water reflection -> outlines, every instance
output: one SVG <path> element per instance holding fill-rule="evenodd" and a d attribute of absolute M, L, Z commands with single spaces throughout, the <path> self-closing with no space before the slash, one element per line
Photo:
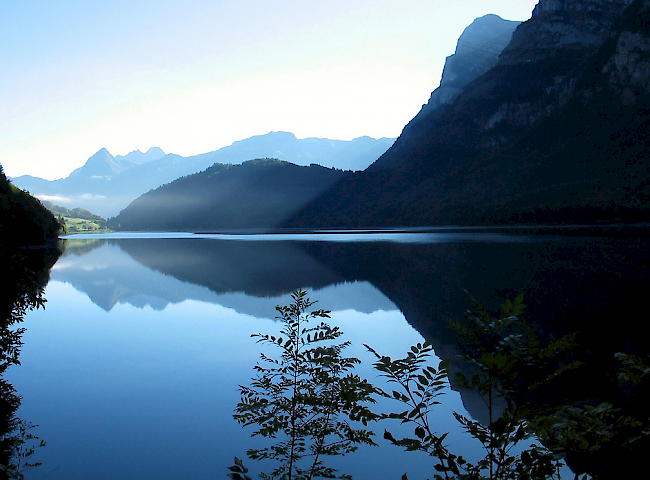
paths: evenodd
<path fill-rule="evenodd" d="M 7 369 L 11 366 L 20 364 L 20 353 L 24 329 L 21 323 L 26 312 L 34 308 L 39 308 L 44 305 L 43 290 L 48 279 L 49 269 L 56 260 L 60 252 L 54 248 L 35 248 L 28 250 L 0 241 L 0 293 L 0 369 L 0 467 L 0 478 L 15 478 L 31 465 L 36 463 L 31 458 L 30 450 L 39 446 L 38 435 L 31 428 L 32 424 L 29 418 L 21 418 L 16 414 L 22 400 L 18 390 L 6 378 Z"/>
<path fill-rule="evenodd" d="M 359 312 L 370 313 L 377 310 L 396 310 L 395 305 L 367 282 L 352 282 L 344 289 L 334 290 L 330 287 L 345 281 L 324 266 L 290 245 L 275 245 L 271 248 L 242 248 L 242 245 L 227 243 L 219 248 L 193 240 L 174 241 L 142 239 L 133 241 L 109 242 L 101 240 L 89 244 L 84 241 L 69 241 L 64 256 L 53 268 L 53 279 L 73 285 L 79 291 L 87 294 L 94 303 L 108 312 L 118 304 L 128 304 L 141 308 L 149 306 L 155 310 L 162 310 L 171 304 L 194 300 L 216 304 L 233 309 L 240 313 L 261 317 L 274 316 L 275 306 L 289 300 L 289 293 L 298 288 L 318 289 L 320 301 L 333 310 L 353 309 Z"/>
<path fill-rule="evenodd" d="M 236 454 L 242 455 L 255 444 L 231 416 L 238 399 L 237 387 L 249 377 L 260 352 L 249 334 L 259 331 L 275 331 L 277 323 L 269 319 L 273 311 L 259 319 L 218 305 L 190 300 L 169 306 L 162 311 L 121 304 L 108 313 L 91 303 L 89 298 L 64 283 L 54 281 L 48 286 L 49 310 L 30 317 L 22 365 L 12 378 L 24 396 L 22 411 L 41 425 L 42 436 L 48 439 L 48 446 L 39 455 L 44 464 L 43 472 L 56 479 L 108 478 L 213 478 L 222 476 Z M 422 338 L 404 322 L 398 311 L 376 311 L 368 315 L 347 310 L 336 312 L 332 317 L 357 347 L 361 348 L 362 339 L 384 346 L 389 342 L 395 352 Z M 373 465 L 373 451 L 360 456 L 360 460 Z M 387 462 L 372 467 L 381 477 L 381 470 L 388 467 Z M 385 337 L 385 332 L 391 332 L 390 343 Z"/>
<path fill-rule="evenodd" d="M 437 355 L 452 358 L 461 353 L 454 332 L 448 329 L 443 317 L 460 317 L 468 305 L 465 288 L 494 309 L 505 298 L 526 292 L 530 319 L 547 339 L 578 331 L 582 346 L 576 355 L 589 360 L 591 367 L 565 387 L 575 399 L 606 400 L 620 395 L 609 372 L 614 351 L 647 352 L 643 325 L 632 321 L 621 326 L 620 318 L 633 318 L 636 302 L 648 288 L 648 240 L 643 229 L 631 235 L 548 236 L 490 234 L 488 238 L 473 234 L 436 236 L 434 242 L 332 241 L 319 237 L 310 242 L 303 236 L 288 241 L 241 241 L 236 239 L 177 235 L 173 238 L 96 238 L 90 242 L 69 241 L 65 254 L 52 273 L 47 312 L 32 315 L 21 372 L 15 376 L 25 397 L 23 409 L 48 419 L 38 420 L 56 440 L 48 443 L 53 478 L 177 478 L 181 468 L 192 468 L 193 478 L 212 478 L 232 463 L 232 456 L 253 446 L 228 419 L 237 400 L 236 386 L 247 378 L 258 354 L 254 344 L 243 347 L 251 332 L 273 330 L 274 305 L 289 303 L 288 294 L 298 288 L 306 288 L 322 307 L 336 311 L 335 319 L 356 345 L 367 343 L 392 356 L 403 355 L 409 345 L 425 337 L 433 340 Z M 462 400 L 472 416 L 481 417 L 481 402 L 464 394 Z M 376 465 L 377 452 L 359 453 L 358 464 Z M 388 478 L 385 464 L 377 464 L 376 478 Z M 462 410 L 460 397 L 454 397 L 448 409 Z M 443 414 L 442 418 L 452 418 L 449 425 L 440 424 L 440 430 L 453 430 L 453 417 Z M 399 478 L 404 471 L 398 464 L 390 477 Z M 43 405 L 55 406 L 46 416 Z M 431 466 L 425 458 L 422 472 Z M 82 461 L 69 457 L 73 450 Z M 463 444 L 462 436 L 450 439 Z M 361 478 L 373 476 L 365 470 Z"/>

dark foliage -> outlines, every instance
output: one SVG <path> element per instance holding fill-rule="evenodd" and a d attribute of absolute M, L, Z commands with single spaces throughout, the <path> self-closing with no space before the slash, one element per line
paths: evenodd
<path fill-rule="evenodd" d="M 28 310 L 44 307 L 43 291 L 48 278 L 49 270 L 61 253 L 54 245 L 61 226 L 54 216 L 34 197 L 11 185 L 0 165 L 0 293 L 0 382 L 0 479 L 20 479 L 24 470 L 38 465 L 27 460 L 34 452 L 33 443 L 40 439 L 30 431 L 34 426 L 15 416 L 20 403 L 20 397 L 12 385 L 4 379 L 4 373 L 9 366 L 18 364 L 24 329 L 19 326 Z M 24 247 L 49 245 L 49 248 L 28 249 Z M 45 444 L 41 441 L 36 446 Z"/>
<path fill-rule="evenodd" d="M 216 164 L 203 172 L 184 177 L 141 196 L 108 223 L 111 228 L 125 230 L 216 231 L 220 230 L 272 228 L 281 225 L 283 221 L 334 183 L 350 173 L 314 165 L 305 167 L 274 159 L 259 159 L 245 162 L 240 165 Z"/>
<path fill-rule="evenodd" d="M 299 290 L 292 293 L 293 304 L 276 307 L 283 328 L 279 336 L 255 333 L 258 343 L 275 346 L 281 353 L 278 357 L 261 353 L 261 362 L 255 366 L 256 375 L 250 386 L 240 386 L 241 400 L 238 404 L 234 418 L 245 426 L 253 425 L 256 429 L 252 436 L 259 435 L 274 440 L 273 446 L 248 450 L 247 455 L 254 460 L 271 459 L 279 464 L 270 474 L 262 473 L 261 478 L 288 480 L 310 480 L 314 478 L 352 478 L 325 465 L 323 457 L 353 453 L 361 443 L 374 445 L 373 433 L 349 421 L 361 422 L 365 426 L 377 417 L 368 408 L 367 403 L 374 403 L 372 385 L 353 373 L 354 366 L 361 362 L 356 358 L 341 355 L 350 342 L 335 342 L 343 334 L 338 327 L 333 327 L 319 319 L 329 318 L 329 311 L 321 310 L 308 311 L 313 304 L 304 291 Z M 240 460 L 236 459 L 228 477 L 241 480 L 247 471 Z"/>
<path fill-rule="evenodd" d="M 407 451 L 424 451 L 436 460 L 434 479 L 515 479 L 524 480 L 559 479 L 558 462 L 546 447 L 533 443 L 517 453 L 517 445 L 535 435 L 526 418 L 533 413 L 526 404 L 517 401 L 515 392 L 520 379 L 532 369 L 536 376 L 527 376 L 527 388 L 533 389 L 579 364 L 571 364 L 558 368 L 549 361 L 553 356 L 573 345 L 571 337 L 566 337 L 543 347 L 532 330 L 521 318 L 524 309 L 523 296 L 518 296 L 514 302 L 506 301 L 499 316 L 492 316 L 475 300 L 473 310 L 467 313 L 469 322 L 451 322 L 465 344 L 470 347 L 471 354 L 464 356 L 468 366 L 463 369 L 463 373 L 449 374 L 449 359 L 436 366 L 429 365 L 428 358 L 433 352 L 432 344 L 428 342 L 412 346 L 406 357 L 396 360 L 380 355 L 371 348 L 367 347 L 376 357 L 375 369 L 396 389 L 392 393 L 382 392 L 384 396 L 395 399 L 406 410 L 385 414 L 384 418 L 400 419 L 402 423 L 414 424 L 414 437 L 396 439 L 388 430 L 383 437 Z M 488 412 L 486 425 L 454 411 L 453 415 L 467 433 L 482 445 L 486 456 L 474 464 L 450 451 L 445 444 L 446 433 L 435 432 L 435 406 L 440 403 L 437 398 L 444 393 L 449 381 L 475 392 L 480 396 Z M 471 371 L 473 376 L 465 375 Z"/>
<path fill-rule="evenodd" d="M 39 200 L 12 185 L 1 170 L 0 172 L 0 235 L 4 243 L 15 245 L 40 245 L 51 244 L 56 241 L 62 226 L 52 213 L 47 210 Z"/>

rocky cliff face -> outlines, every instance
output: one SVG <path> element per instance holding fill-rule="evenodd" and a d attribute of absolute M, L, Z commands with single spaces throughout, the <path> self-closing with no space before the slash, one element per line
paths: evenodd
<path fill-rule="evenodd" d="M 497 102 L 480 117 L 479 124 L 485 132 L 493 130 L 499 126 L 522 127 L 530 126 L 548 117 L 575 97 L 578 81 L 585 73 L 597 52 L 612 35 L 612 30 L 625 9 L 634 0 L 541 0 L 534 10 L 531 19 L 518 27 L 510 43 L 504 50 L 497 64 L 497 69 L 510 70 L 521 70 L 528 82 L 524 83 L 502 102 Z M 481 92 L 467 91 L 467 101 L 482 96 Z M 490 138 L 484 142 L 488 146 L 504 139 Z M 503 82 L 496 82 L 495 89 Z"/>
<path fill-rule="evenodd" d="M 489 148 L 505 142 L 520 134 L 523 129 L 530 127 L 545 119 L 576 97 L 577 82 L 591 66 L 594 56 L 612 35 L 614 26 L 632 0 L 541 0 L 533 12 L 532 18 L 517 27 L 508 46 L 504 49 L 493 68 L 462 90 L 444 116 L 439 119 L 430 119 L 430 111 L 423 110 L 402 133 L 411 145 L 438 135 L 452 138 L 444 143 L 453 149 L 459 146 Z M 372 168 L 393 167 L 407 160 L 410 154 L 402 149 L 389 150 Z"/>
<path fill-rule="evenodd" d="M 621 21 L 620 32 L 612 37 L 613 51 L 603 66 L 602 71 L 606 79 L 606 84 L 612 93 L 620 97 L 624 106 L 636 105 L 650 94 L 650 25 L 648 21 L 650 6 L 650 2 L 646 0 L 635 4 Z"/>
<path fill-rule="evenodd" d="M 533 11 L 531 19 L 520 26 L 515 33 L 510 44 L 504 51 L 500 63 L 523 63 L 555 56 L 558 48 L 571 47 L 571 49 L 581 49 L 590 50 L 601 45 L 609 37 L 612 27 L 627 6 L 631 4 L 634 0 L 541 0 Z"/>
<path fill-rule="evenodd" d="M 427 114 L 432 112 L 441 106 L 451 104 L 468 84 L 487 71 L 495 65 L 501 52 L 510 43 L 512 35 L 519 22 L 506 20 L 496 15 L 491 14 L 476 19 L 463 32 L 458 41 L 455 53 L 447 58 L 445 64 L 440 85 L 437 89 L 433 91 L 427 104 L 423 106 L 423 111 Z"/>
<path fill-rule="evenodd" d="M 365 226 L 509 223 L 575 223 L 650 219 L 650 154 L 650 17 L 648 0 L 540 0 L 531 19 L 517 27 L 510 42 L 492 68 L 467 85 L 450 104 L 433 112 L 423 109 L 403 130 L 395 144 L 365 172 L 343 182 L 294 219 L 294 225 Z"/>

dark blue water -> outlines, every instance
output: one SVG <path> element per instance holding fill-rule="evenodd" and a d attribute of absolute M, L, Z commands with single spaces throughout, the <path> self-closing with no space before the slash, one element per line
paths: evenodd
<path fill-rule="evenodd" d="M 47 308 L 28 314 L 20 366 L 9 369 L 8 379 L 23 397 L 20 416 L 40 426 L 33 431 L 48 443 L 33 456 L 44 465 L 27 472 L 28 479 L 133 479 L 224 478 L 234 456 L 245 458 L 246 449 L 261 444 L 231 418 L 238 399 L 237 387 L 250 381 L 260 349 L 249 334 L 278 332 L 274 306 L 290 303 L 289 292 L 304 287 L 319 308 L 332 310 L 332 323 L 340 326 L 352 344 L 348 353 L 364 360 L 359 375 L 376 381 L 363 342 L 390 356 L 404 355 L 410 345 L 432 337 L 438 356 L 458 355 L 441 318 L 461 314 L 468 304 L 465 288 L 491 306 L 523 290 L 527 294 L 533 320 L 558 333 L 583 328 L 587 320 L 605 320 L 616 310 L 622 290 L 634 296 L 647 282 L 646 231 L 601 231 L 443 232 L 239 236 L 145 235 L 79 237 L 68 240 L 64 255 L 55 266 L 46 292 Z M 416 453 L 404 453 L 378 438 L 379 445 L 333 463 L 356 478 L 399 478 L 407 470 L 411 479 L 431 478 L 431 460 Z M 469 458 L 479 455 L 478 447 L 460 432 L 451 415 L 451 410 L 480 417 L 482 408 L 471 398 L 450 390 L 436 418 L 438 431 L 451 431 L 450 446 Z M 635 324 L 627 330 L 589 337 L 595 346 L 617 350 L 635 343 Z M 264 467 L 248 460 L 253 473 Z"/>

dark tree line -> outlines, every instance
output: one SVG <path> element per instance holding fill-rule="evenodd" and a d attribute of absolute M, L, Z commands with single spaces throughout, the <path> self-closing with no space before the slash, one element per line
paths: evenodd
<path fill-rule="evenodd" d="M 61 227 L 60 223 L 52 213 L 48 211 L 38 199 L 12 185 L 5 174 L 0 164 L 0 234 L 3 242 L 18 246 L 51 244 L 55 242 Z"/>
<path fill-rule="evenodd" d="M 0 164 L 0 380 L 0 479 L 21 479 L 23 470 L 36 465 L 28 461 L 39 439 L 31 432 L 32 424 L 16 416 L 22 398 L 11 384 L 4 379 L 4 372 L 12 365 L 18 365 L 24 328 L 19 326 L 28 310 L 44 307 L 45 301 L 43 294 L 49 275 L 49 270 L 61 253 L 56 246 L 60 225 L 56 218 L 36 198 L 10 184 Z M 44 248 L 25 248 L 42 245 Z"/>

